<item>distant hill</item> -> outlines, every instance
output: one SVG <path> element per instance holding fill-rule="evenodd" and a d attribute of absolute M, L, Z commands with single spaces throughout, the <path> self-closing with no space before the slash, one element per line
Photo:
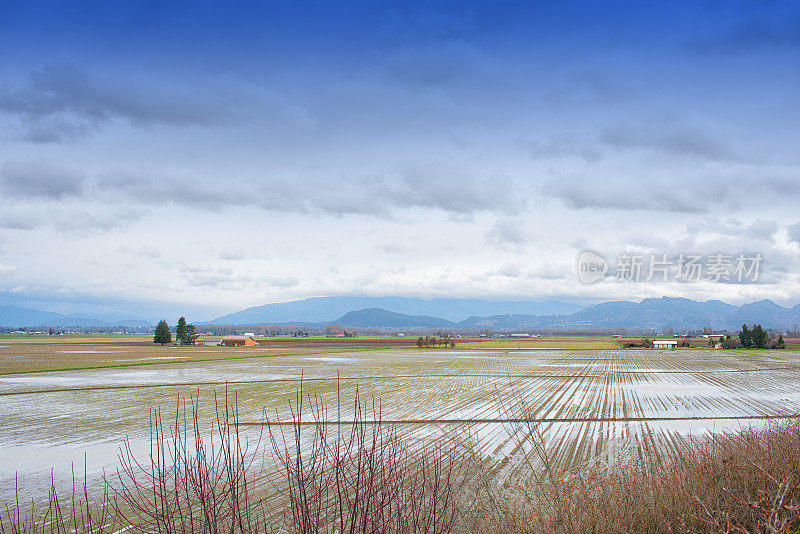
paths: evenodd
<path fill-rule="evenodd" d="M 623 329 L 660 332 L 664 328 L 699 330 L 707 326 L 717 329 L 738 330 L 743 323 L 760 323 L 766 328 L 791 328 L 800 322 L 800 305 L 790 308 L 782 307 L 768 300 L 737 306 L 714 300 L 700 302 L 689 299 L 664 297 L 644 299 L 640 302 L 614 301 L 594 305 L 569 314 L 529 314 L 507 313 L 491 315 L 474 315 L 460 321 L 456 321 L 427 314 L 409 314 L 378 307 L 370 307 L 347 312 L 335 319 L 316 324 L 336 324 L 341 326 L 383 328 L 431 328 L 484 329 L 504 331 L 555 328 L 571 330 L 594 329 Z"/>
<path fill-rule="evenodd" d="M 208 324 L 303 324 L 318 327 L 328 324 L 356 327 L 398 328 L 442 328 L 508 330 L 557 328 L 568 330 L 597 329 L 623 329 L 660 332 L 664 328 L 694 330 L 709 326 L 715 329 L 737 331 L 743 323 L 760 324 L 766 328 L 791 329 L 800 322 L 800 304 L 790 308 L 781 306 L 767 299 L 738 306 L 715 300 L 700 302 L 689 299 L 665 297 L 644 299 L 640 302 L 612 301 L 583 308 L 579 306 L 556 301 L 541 302 L 529 301 L 490 301 L 475 299 L 424 299 L 393 297 L 325 297 L 256 307 L 219 318 Z M 0 326 L 7 327 L 150 327 L 151 323 L 137 318 L 114 316 L 67 315 L 15 306 L 0 306 Z M 376 306 L 374 302 L 385 302 L 387 306 Z"/>
<path fill-rule="evenodd" d="M 65 316 L 42 324 L 41 326 L 54 327 L 75 327 L 79 328 L 98 327 L 127 327 L 131 328 L 148 327 L 154 326 L 150 322 L 142 320 L 124 319 L 107 321 L 95 318 L 80 316 Z"/>
<path fill-rule="evenodd" d="M 486 316 L 505 313 L 539 315 L 562 314 L 570 314 L 580 310 L 583 306 L 557 301 L 499 301 L 476 299 L 458 299 L 442 298 L 428 299 L 401 297 L 315 297 L 296 301 L 270 304 L 253 307 L 217 318 L 202 324 L 246 324 L 321 323 L 331 322 L 351 311 L 372 308 L 378 308 L 408 315 L 426 315 L 440 318 L 455 322 L 463 320 L 471 316 Z"/>
<path fill-rule="evenodd" d="M 68 315 L 15 306 L 0 307 L 0 327 L 62 327 L 66 328 L 73 327 L 79 328 L 94 327 L 112 327 L 116 326 L 125 327 L 148 327 L 153 326 L 149 321 L 133 318 L 119 318 L 102 316 L 100 318 L 84 315 Z"/>
<path fill-rule="evenodd" d="M 62 315 L 54 312 L 50 312 L 14 306 L 4 306 L 0 308 L 0 326 L 7 327 L 39 326 L 62 317 Z"/>
<path fill-rule="evenodd" d="M 96 319 L 72 316 L 65 316 L 42 324 L 40 326 L 55 327 L 73 327 L 77 328 L 98 327 L 107 327 L 111 325 L 103 321 Z"/>
<path fill-rule="evenodd" d="M 707 326 L 717 329 L 738 330 L 744 322 L 750 325 L 757 323 L 767 328 L 789 329 L 800 323 L 800 304 L 790 308 L 782 307 L 769 300 L 737 306 L 714 300 L 700 302 L 689 299 L 664 297 L 644 299 L 640 302 L 615 301 L 594 305 L 569 315 L 538 316 L 509 314 L 486 317 L 473 317 L 457 325 L 463 328 L 516 329 L 553 328 L 576 329 L 612 329 L 619 328 L 660 331 L 665 328 L 686 329 L 700 329 Z"/>
<path fill-rule="evenodd" d="M 666 327 L 688 329 L 709 326 L 719 329 L 737 330 L 744 323 L 750 324 L 757 323 L 769 328 L 791 328 L 794 323 L 800 322 L 800 307 L 788 308 L 782 307 L 769 300 L 765 300 L 741 306 L 735 306 L 716 300 L 701 302 L 683 298 L 664 297 L 659 299 L 653 298 L 643 300 L 639 303 L 620 302 L 603 304 L 590 307 L 570 316 L 568 321 L 574 324 L 584 322 L 596 327 L 606 326 L 628 328 L 642 328 L 659 330 Z"/>
<path fill-rule="evenodd" d="M 738 330 L 743 323 L 760 323 L 766 328 L 791 328 L 800 322 L 800 304 L 788 309 L 768 300 L 737 306 L 714 300 L 702 302 L 684 298 L 648 298 L 640 302 L 612 301 L 583 308 L 579 306 L 556 301 L 541 302 L 529 301 L 490 301 L 475 299 L 424 299 L 393 297 L 322 297 L 255 307 L 218 318 L 208 324 L 278 324 L 282 323 L 327 324 L 333 323 L 351 326 L 394 328 L 421 327 L 438 327 L 505 330 L 547 328 L 579 329 L 623 329 L 657 331 L 670 327 L 677 329 L 699 329 L 708 326 L 718 329 Z"/>
<path fill-rule="evenodd" d="M 422 315 L 411 315 L 394 312 L 379 308 L 368 308 L 349 312 L 332 322 L 338 326 L 357 327 L 407 328 L 417 327 L 428 328 L 442 327 L 447 328 L 451 328 L 455 326 L 453 322 L 440 318 Z"/>

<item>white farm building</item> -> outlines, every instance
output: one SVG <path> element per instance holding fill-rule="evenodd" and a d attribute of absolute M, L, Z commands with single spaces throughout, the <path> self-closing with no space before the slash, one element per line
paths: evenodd
<path fill-rule="evenodd" d="M 653 348 L 677 348 L 677 340 L 671 340 L 657 339 L 653 341 Z"/>

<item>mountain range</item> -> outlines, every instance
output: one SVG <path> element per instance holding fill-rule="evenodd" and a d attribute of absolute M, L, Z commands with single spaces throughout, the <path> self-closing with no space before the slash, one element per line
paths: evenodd
<path fill-rule="evenodd" d="M 320 297 L 250 308 L 198 324 L 219 325 L 308 325 L 318 327 L 333 324 L 345 327 L 394 329 L 441 328 L 506 331 L 543 329 L 588 330 L 625 329 L 647 331 L 660 331 L 666 328 L 689 330 L 710 326 L 716 330 L 738 330 L 742 324 L 760 324 L 766 328 L 795 329 L 800 320 L 800 304 L 786 308 L 767 299 L 738 306 L 715 300 L 701 302 L 689 299 L 668 297 L 644 299 L 640 302 L 612 301 L 586 307 L 558 301 L 494 301 L 475 299 L 425 299 L 397 297 Z M 37 326 L 42 327 L 149 327 L 153 324 L 141 319 L 119 316 L 64 315 L 52 312 L 13 306 L 0 307 L 0 326 L 9 327 Z"/>
<path fill-rule="evenodd" d="M 640 302 L 614 301 L 590 306 L 570 314 L 535 315 L 531 314 L 500 314 L 488 316 L 473 316 L 455 323 L 446 319 L 424 315 L 409 315 L 372 308 L 350 312 L 333 321 L 336 325 L 354 327 L 413 328 L 441 328 L 507 330 L 557 329 L 574 330 L 601 329 L 624 329 L 648 331 L 660 331 L 666 328 L 685 330 L 701 329 L 708 326 L 716 330 L 737 331 L 743 323 L 751 324 L 758 323 L 766 328 L 795 329 L 800 321 L 800 304 L 790 308 L 780 306 L 768 299 L 739 306 L 732 305 L 716 300 L 701 302 L 683 298 L 647 298 Z"/>
<path fill-rule="evenodd" d="M 474 299 L 437 298 L 429 299 L 402 297 L 316 297 L 295 301 L 269 304 L 253 307 L 220 317 L 204 323 L 213 325 L 238 324 L 322 323 L 334 321 L 348 312 L 372 308 L 378 308 L 408 315 L 425 315 L 444 319 L 455 322 L 463 320 L 471 316 L 487 316 L 506 313 L 532 315 L 570 314 L 583 309 L 580 305 L 556 301 L 501 301 Z"/>
<path fill-rule="evenodd" d="M 348 312 L 333 322 L 337 325 L 351 327 L 364 327 L 403 328 L 412 328 L 416 327 L 427 328 L 448 328 L 456 326 L 458 323 L 441 318 L 423 315 L 411 315 L 389 311 L 381 308 L 369 308 L 361 310 Z"/>
<path fill-rule="evenodd" d="M 110 315 L 111 316 L 68 315 L 17 306 L 0 306 L 0 327 L 64 327 L 68 328 L 107 327 L 147 327 L 154 326 L 149 322 L 142 319 Z"/>

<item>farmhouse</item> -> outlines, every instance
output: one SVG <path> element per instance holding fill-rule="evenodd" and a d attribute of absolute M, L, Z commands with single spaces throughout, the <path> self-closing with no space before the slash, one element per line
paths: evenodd
<path fill-rule="evenodd" d="M 221 344 L 227 346 L 253 346 L 258 345 L 251 336 L 224 336 L 221 340 Z"/>
<path fill-rule="evenodd" d="M 653 348 L 677 348 L 677 340 L 669 340 L 657 339 L 653 341 Z"/>
<path fill-rule="evenodd" d="M 723 334 L 703 334 L 703 338 L 718 340 L 723 340 L 726 336 Z"/>

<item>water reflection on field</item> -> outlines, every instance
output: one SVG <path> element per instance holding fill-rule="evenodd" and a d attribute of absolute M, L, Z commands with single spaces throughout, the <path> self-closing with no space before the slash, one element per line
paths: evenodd
<path fill-rule="evenodd" d="M 554 462 L 563 466 L 606 460 L 620 453 L 639 454 L 666 449 L 688 436 L 764 422 L 763 418 L 800 412 L 800 359 L 796 352 L 762 355 L 716 351 L 596 351 L 434 350 L 400 349 L 309 355 L 277 356 L 239 360 L 0 376 L 0 502 L 9 498 L 16 472 L 25 491 L 44 492 L 52 469 L 56 479 L 70 479 L 72 462 L 82 474 L 85 457 L 90 478 L 97 480 L 104 469 L 114 469 L 120 444 L 127 436 L 142 455 L 147 453 L 151 409 L 174 411 L 178 397 L 199 397 L 202 416 L 212 417 L 215 395 L 237 400 L 242 422 L 259 423 L 267 415 L 285 417 L 287 404 L 295 398 L 302 375 L 305 393 L 320 395 L 325 402 L 335 403 L 338 383 L 343 399 L 352 399 L 357 387 L 363 398 L 379 398 L 383 419 L 394 423 L 410 441 L 429 440 L 466 444 L 497 465 L 502 476 L 511 476 L 533 456 L 532 441 L 543 443 Z M 126 348 L 119 358 L 136 358 L 135 349 Z M 246 426 L 247 434 L 257 435 L 259 426 Z M 92 347 L 71 347 L 76 356 Z"/>

